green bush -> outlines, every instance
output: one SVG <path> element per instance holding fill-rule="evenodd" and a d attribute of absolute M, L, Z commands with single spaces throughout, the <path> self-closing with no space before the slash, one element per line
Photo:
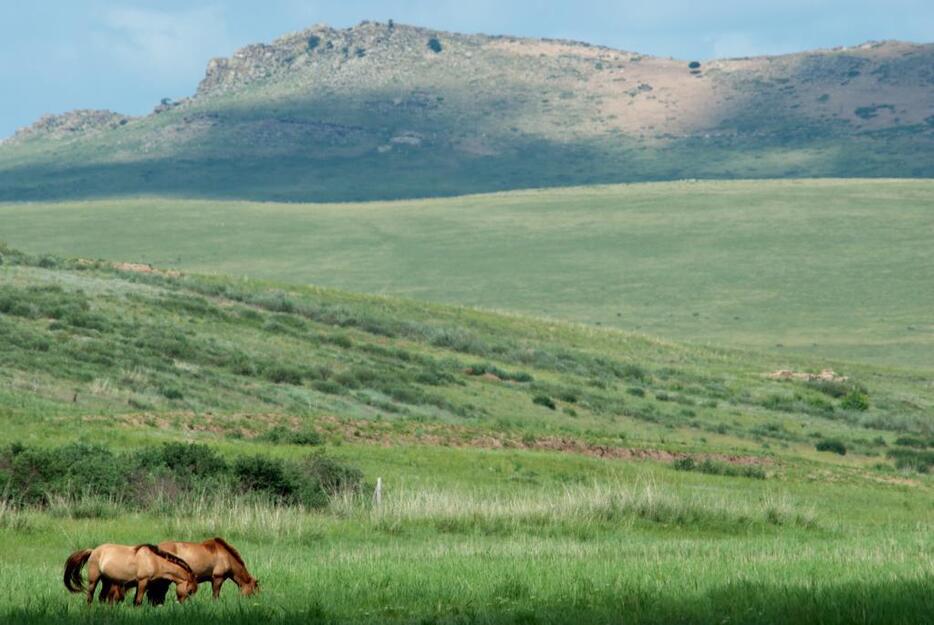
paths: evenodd
<path fill-rule="evenodd" d="M 869 400 L 868 395 L 858 390 L 853 390 L 841 400 L 841 408 L 847 410 L 866 411 L 869 407 Z"/>
<path fill-rule="evenodd" d="M 920 449 L 924 449 L 931 445 L 931 443 L 916 437 L 910 436 L 900 436 L 893 441 L 895 445 L 906 447 L 912 447 Z"/>
<path fill-rule="evenodd" d="M 826 439 L 817 443 L 815 447 L 817 451 L 830 452 L 842 455 L 846 455 L 847 449 L 845 445 L 842 441 L 835 439 Z"/>
<path fill-rule="evenodd" d="M 305 446 L 315 446 L 323 444 L 323 439 L 319 433 L 310 429 L 295 431 L 291 430 L 283 426 L 277 426 L 257 436 L 257 440 L 277 444 L 289 444 Z"/>
<path fill-rule="evenodd" d="M 299 369 L 288 365 L 280 364 L 273 364 L 264 369 L 263 374 L 270 381 L 277 384 L 288 384 L 297 386 L 302 384 L 303 372 Z"/>
<path fill-rule="evenodd" d="M 887 452 L 887 456 L 891 459 L 895 461 L 897 468 L 904 470 L 911 470 L 920 473 L 928 473 L 934 465 L 934 451 L 927 451 L 908 449 L 892 449 Z"/>
<path fill-rule="evenodd" d="M 442 51 L 443 47 L 441 43 L 437 37 L 433 37 L 428 40 L 427 47 L 435 53 L 439 53 Z"/>
<path fill-rule="evenodd" d="M 546 395 L 537 395 L 532 398 L 532 401 L 534 404 L 543 406 L 552 410 L 556 410 L 556 405 L 552 398 L 551 398 Z"/>
<path fill-rule="evenodd" d="M 0 489 L 3 499 L 17 505 L 48 506 L 51 501 L 93 498 L 139 509 L 201 495 L 205 491 L 262 495 L 283 504 L 316 507 L 326 505 L 330 497 L 341 491 L 359 491 L 362 487 L 362 474 L 358 470 L 318 453 L 302 461 L 287 461 L 260 456 L 242 457 L 229 464 L 210 447 L 194 444 L 168 443 L 120 454 L 98 445 L 74 444 L 48 449 L 12 444 L 0 451 Z"/>
<path fill-rule="evenodd" d="M 675 460 L 672 464 L 673 468 L 680 471 L 690 471 L 713 475 L 720 475 L 734 477 L 745 477 L 755 479 L 766 479 L 766 473 L 761 467 L 754 465 L 744 465 L 740 466 L 734 465 L 724 462 L 715 461 L 711 459 L 705 459 L 699 463 L 690 457 L 684 457 Z"/>

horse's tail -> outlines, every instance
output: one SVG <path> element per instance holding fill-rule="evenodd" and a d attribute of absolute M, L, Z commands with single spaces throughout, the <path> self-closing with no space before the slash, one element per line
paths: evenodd
<path fill-rule="evenodd" d="M 75 593 L 81 592 L 85 589 L 81 574 L 81 570 L 90 557 L 92 552 L 91 548 L 77 551 L 70 555 L 65 564 L 64 573 L 64 585 L 70 592 Z"/>

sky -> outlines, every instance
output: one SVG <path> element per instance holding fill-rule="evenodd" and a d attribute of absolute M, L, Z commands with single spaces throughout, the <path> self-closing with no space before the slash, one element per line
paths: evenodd
<path fill-rule="evenodd" d="M 934 0 L 327 0 L 0 0 L 0 137 L 5 137 L 46 113 L 58 113 L 77 108 L 100 108 L 136 115 L 148 113 L 162 97 L 179 98 L 193 94 L 210 57 L 227 56 L 246 44 L 264 41 L 323 22 L 336 27 L 348 27 L 367 19 L 418 25 L 450 31 L 574 39 L 647 54 L 697 60 L 719 57 L 773 54 L 862 43 L 869 40 L 898 39 L 919 42 L 934 42 Z"/>

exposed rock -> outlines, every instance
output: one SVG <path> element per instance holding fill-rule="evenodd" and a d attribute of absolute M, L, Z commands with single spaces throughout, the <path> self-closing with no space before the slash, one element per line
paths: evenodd
<path fill-rule="evenodd" d="M 129 122 L 134 118 L 107 110 L 100 110 L 80 109 L 57 115 L 48 114 L 43 116 L 31 126 L 18 130 L 9 141 L 12 143 L 21 142 L 40 137 L 63 139 L 98 131 L 117 128 Z"/>
<path fill-rule="evenodd" d="M 782 380 L 811 381 L 847 382 L 849 377 L 839 375 L 831 369 L 824 369 L 820 373 L 815 374 L 804 372 L 798 372 L 791 370 L 778 370 L 770 373 L 766 376 L 771 379 Z"/>

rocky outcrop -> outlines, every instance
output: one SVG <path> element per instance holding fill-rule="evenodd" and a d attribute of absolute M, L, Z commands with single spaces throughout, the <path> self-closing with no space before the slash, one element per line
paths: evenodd
<path fill-rule="evenodd" d="M 86 135 L 93 132 L 117 128 L 130 122 L 133 118 L 107 110 L 100 110 L 80 109 L 57 115 L 47 114 L 30 126 L 19 130 L 9 139 L 10 143 L 22 142 L 37 138 L 45 138 L 62 139 Z"/>

